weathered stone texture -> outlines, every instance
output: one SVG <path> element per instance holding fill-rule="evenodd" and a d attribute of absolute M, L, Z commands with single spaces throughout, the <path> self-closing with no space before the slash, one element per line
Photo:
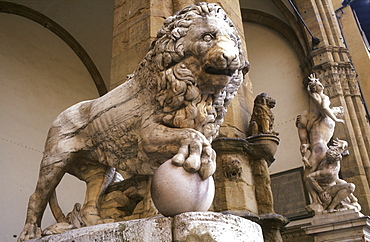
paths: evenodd
<path fill-rule="evenodd" d="M 150 241 L 157 242 L 186 241 L 225 242 L 229 241 L 258 242 L 262 242 L 263 238 L 260 226 L 252 221 L 235 216 L 209 212 L 202 213 L 198 212 L 186 213 L 178 215 L 173 218 L 160 216 L 151 218 L 91 226 L 73 230 L 61 234 L 48 236 L 37 239 L 29 240 L 33 242 L 68 242 L 72 241 L 77 242 L 104 241 L 116 242 L 123 241 L 131 241 L 135 242 Z"/>
<path fill-rule="evenodd" d="M 185 172 L 192 173 L 198 172 L 200 180 L 204 180 L 213 175 L 216 168 L 216 154 L 210 143 L 217 137 L 220 126 L 230 104 L 249 69 L 249 64 L 241 47 L 242 42 L 236 29 L 220 6 L 213 4 L 201 3 L 197 5 L 192 5 L 167 20 L 162 27 L 158 36 L 134 73 L 128 76 L 127 81 L 100 98 L 79 103 L 62 112 L 56 119 L 50 129 L 38 180 L 35 191 L 30 198 L 25 226 L 21 233 L 19 242 L 41 236 L 40 224 L 47 202 L 52 200 L 50 208 L 59 224 L 50 226 L 43 231 L 45 235 L 61 233 L 65 230 L 115 221 L 150 217 L 158 213 L 151 200 L 148 182 L 157 168 L 167 160 Z M 136 2 L 124 2 L 116 7 L 125 13 L 119 17 L 127 21 L 128 27 L 122 23 L 115 29 L 115 33 L 126 30 L 129 38 L 127 45 L 131 51 L 137 51 L 142 39 L 150 37 L 146 31 L 149 27 L 150 19 L 137 20 L 149 11 L 145 0 Z M 65 173 L 69 173 L 86 182 L 86 198 L 83 205 L 77 204 L 70 217 L 65 217 L 57 203 L 53 192 Z M 121 191 L 125 199 L 119 199 L 120 194 L 112 194 L 102 199 L 105 191 L 113 191 L 117 183 L 124 184 Z M 125 53 L 119 53 L 113 59 L 114 67 L 118 69 L 125 64 L 120 61 L 116 62 L 117 58 L 131 58 Z M 206 211 L 210 205 L 200 208 L 190 209 L 190 211 Z M 208 200 L 195 191 L 195 199 Z M 175 191 L 180 184 L 174 186 L 174 194 L 181 191 Z M 141 175 L 149 179 L 140 180 Z M 207 199 L 212 202 L 213 194 Z M 180 180 L 175 178 L 172 185 Z M 180 201 L 179 206 L 186 205 Z M 115 74 L 123 75 L 123 71 Z M 105 207 L 101 202 L 107 202 Z M 104 208 L 105 213 L 99 213 Z"/>
<path fill-rule="evenodd" d="M 112 51 L 111 76 L 111 89 L 117 86 L 125 81 L 128 74 L 132 73 L 147 51 L 158 30 L 162 25 L 165 18 L 169 16 L 188 5 L 197 3 L 199 1 L 189 0 L 176 0 L 126 1 L 116 0 L 114 14 L 114 27 Z M 243 137 L 248 124 L 253 102 L 253 97 L 251 89 L 251 83 L 247 75 L 234 102 L 229 107 L 229 111 L 221 128 L 220 132 L 220 136 L 229 137 Z M 234 0 L 220 1 L 210 1 L 204 2 L 215 2 L 224 8 L 226 13 L 228 14 L 235 25 L 242 39 L 244 39 L 243 29 L 239 1 Z M 243 40 L 243 49 L 247 50 Z"/>
<path fill-rule="evenodd" d="M 153 0 L 149 1 L 145 0 L 133 1 L 123 1 L 117 0 L 115 2 L 114 17 L 114 26 L 112 50 L 111 89 L 126 81 L 126 76 L 134 71 L 137 65 L 142 59 L 146 53 L 149 47 L 151 42 L 157 34 L 158 29 L 161 27 L 165 18 L 170 16 L 174 13 L 173 8 L 172 0 Z"/>
<path fill-rule="evenodd" d="M 175 216 L 173 222 L 173 240 L 178 242 L 187 241 L 225 241 L 233 241 L 237 242 L 240 241 L 262 242 L 263 240 L 261 228 L 257 224 L 246 219 L 231 215 L 225 215 L 218 213 L 186 213 Z"/>
<path fill-rule="evenodd" d="M 125 222 L 121 222 L 97 225 L 73 230 L 60 234 L 43 237 L 38 239 L 29 240 L 33 242 L 68 242 L 72 241 L 79 242 L 102 241 L 118 242 L 123 241 L 159 241 L 168 242 L 172 241 L 171 227 L 172 225 L 172 218 L 159 217 L 136 220 Z"/>
<path fill-rule="evenodd" d="M 216 171 L 214 176 L 216 189 L 214 203 L 214 211 L 246 211 L 251 213 L 258 214 L 258 207 L 255 195 L 255 187 L 250 158 L 246 155 L 245 144 L 246 146 L 246 141 L 242 139 L 223 138 L 213 141 L 213 148 L 217 151 L 217 156 L 216 160 L 218 169 Z M 237 175 L 235 171 L 228 175 L 228 170 L 238 170 Z"/>

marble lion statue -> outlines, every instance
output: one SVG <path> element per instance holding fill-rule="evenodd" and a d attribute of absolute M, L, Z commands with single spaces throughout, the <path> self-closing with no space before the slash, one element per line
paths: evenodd
<path fill-rule="evenodd" d="M 197 5 L 191 5 L 165 20 L 163 27 L 159 31 L 148 52 L 133 74 L 129 75 L 126 82 L 99 98 L 79 103 L 63 111 L 52 124 L 48 134 L 35 191 L 29 198 L 25 227 L 21 233 L 19 241 L 40 237 L 42 216 L 47 204 L 55 194 L 55 189 L 66 172 L 86 182 L 86 196 L 84 204 L 77 210 L 84 225 L 88 226 L 106 222 L 100 217 L 98 208 L 101 196 L 114 177 L 115 173 L 120 173 L 125 180 L 137 176 L 151 176 L 162 163 L 170 159 L 173 164 L 183 167 L 187 172 L 198 172 L 204 180 L 215 172 L 215 152 L 211 146 L 212 140 L 217 136 L 227 108 L 237 91 L 249 67 L 241 46 L 241 39 L 236 29 L 220 6 L 210 3 L 201 3 Z"/>
<path fill-rule="evenodd" d="M 279 133 L 273 129 L 274 121 L 274 115 L 271 110 L 276 104 L 276 100 L 272 98 L 272 97 L 265 93 L 260 93 L 262 94 L 257 95 L 254 101 L 254 105 L 252 114 L 247 135 L 251 136 L 259 134 L 271 134 L 278 135 Z"/>

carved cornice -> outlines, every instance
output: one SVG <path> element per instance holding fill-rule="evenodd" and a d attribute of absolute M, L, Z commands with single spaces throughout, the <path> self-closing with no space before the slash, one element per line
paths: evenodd
<path fill-rule="evenodd" d="M 322 46 L 310 52 L 307 58 L 312 61 L 312 66 L 316 66 L 319 65 L 324 64 L 327 62 L 335 62 L 340 63 L 345 62 L 350 62 L 351 57 L 349 51 L 345 47 L 335 46 L 325 45 L 327 46 Z"/>
<path fill-rule="evenodd" d="M 347 62 L 347 63 L 342 62 L 340 63 L 332 62 L 328 62 L 320 65 L 316 66 L 312 69 L 316 74 L 319 78 L 324 86 L 326 94 L 330 97 L 343 96 L 360 96 L 360 92 L 358 84 L 357 75 L 351 63 Z"/>

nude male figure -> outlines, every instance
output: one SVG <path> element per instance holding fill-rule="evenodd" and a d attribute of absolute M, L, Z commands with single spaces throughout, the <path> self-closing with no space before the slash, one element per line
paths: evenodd
<path fill-rule="evenodd" d="M 322 204 L 323 208 L 329 212 L 333 212 L 340 208 L 354 208 L 360 210 L 361 208 L 357 202 L 357 198 L 352 194 L 355 190 L 355 185 L 352 183 L 347 183 L 346 181 L 339 178 L 340 164 L 342 157 L 341 153 L 343 152 L 348 142 L 342 141 L 335 141 L 336 146 L 330 146 L 326 153 L 325 159 L 319 164 L 317 171 L 310 173 L 307 177 L 307 182 L 318 195 Z"/>
<path fill-rule="evenodd" d="M 321 161 L 325 158 L 325 154 L 328 148 L 328 143 L 333 135 L 336 122 L 343 123 L 345 121 L 337 117 L 343 116 L 343 107 L 336 107 L 330 108 L 330 100 L 328 96 L 323 93 L 324 88 L 318 78 L 317 79 L 314 73 L 309 76 L 309 82 L 307 88 L 307 90 L 310 96 L 310 104 L 309 109 L 304 111 L 302 114 L 297 117 L 296 125 L 298 129 L 298 133 L 301 144 L 300 150 L 305 168 L 304 176 L 305 178 L 312 172 L 316 171 Z M 318 204 L 319 202 L 316 192 L 304 181 L 312 199 L 312 204 Z"/>

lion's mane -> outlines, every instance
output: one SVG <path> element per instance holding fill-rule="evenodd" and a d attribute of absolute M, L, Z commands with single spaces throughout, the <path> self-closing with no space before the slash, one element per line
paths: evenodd
<path fill-rule="evenodd" d="M 140 79 L 145 81 L 141 84 L 150 89 L 152 93 L 156 93 L 156 99 L 165 114 L 162 121 L 166 125 L 171 127 L 186 128 L 192 128 L 202 132 L 211 142 L 218 134 L 219 127 L 223 121 L 228 106 L 235 95 L 238 88 L 243 79 L 243 74 L 241 69 L 235 72 L 231 80 L 223 90 L 213 95 L 202 95 L 197 85 L 197 80 L 192 73 L 185 65 L 181 63 L 185 57 L 184 40 L 189 28 L 196 19 L 206 16 L 210 16 L 220 18 L 226 22 L 230 27 L 234 29 L 234 37 L 239 49 L 239 59 L 245 60 L 244 54 L 241 47 L 241 40 L 234 26 L 222 8 L 215 4 L 201 4 L 199 5 L 191 5 L 180 11 L 176 14 L 166 19 L 163 27 L 159 30 L 156 38 L 152 43 L 149 51 L 135 73 L 135 75 L 141 75 Z M 148 77 L 146 73 L 154 73 L 153 76 Z M 150 71 L 144 71 L 147 67 Z"/>

